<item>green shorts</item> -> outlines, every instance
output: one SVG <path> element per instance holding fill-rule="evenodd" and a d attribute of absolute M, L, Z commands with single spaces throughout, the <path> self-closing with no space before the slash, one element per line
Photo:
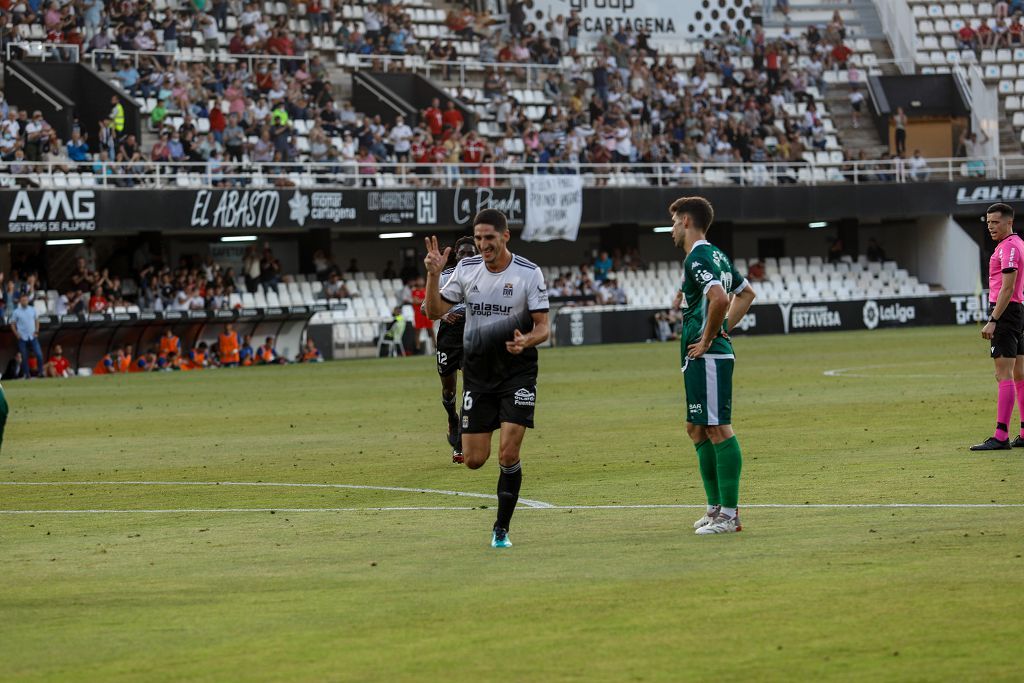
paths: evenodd
<path fill-rule="evenodd" d="M 732 391 L 732 379 L 735 360 L 731 355 L 706 354 L 700 358 L 687 360 L 683 370 L 687 411 L 687 422 L 697 425 L 712 426 L 731 424 Z"/>

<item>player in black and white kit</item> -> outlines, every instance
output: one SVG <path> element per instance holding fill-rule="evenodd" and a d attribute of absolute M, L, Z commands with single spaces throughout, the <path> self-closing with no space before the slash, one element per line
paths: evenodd
<path fill-rule="evenodd" d="M 534 426 L 538 364 L 537 346 L 549 337 L 548 296 L 542 272 L 535 264 L 510 252 L 507 246 L 510 236 L 505 215 L 494 209 L 478 212 L 473 221 L 474 239 L 479 255 L 461 260 L 442 289 L 440 277 L 451 251 L 450 247 L 440 252 L 436 237 L 427 238 L 427 254 L 424 260 L 427 272 L 425 307 L 430 318 L 438 319 L 459 303 L 464 303 L 466 316 L 463 343 L 463 364 L 462 441 L 465 463 L 471 470 L 481 467 L 489 457 L 493 432 L 500 429 L 497 521 L 494 525 L 491 545 L 497 548 L 511 547 L 508 530 L 519 494 L 522 478 L 520 450 L 526 429 Z"/>
<path fill-rule="evenodd" d="M 447 438 L 452 450 L 452 462 L 460 464 L 464 462 L 461 440 L 459 418 L 456 407 L 457 373 L 462 366 L 465 319 L 465 304 L 457 304 L 441 317 L 436 336 L 437 344 L 437 369 L 442 385 L 442 404 L 447 414 L 448 420 Z M 454 272 L 456 264 L 466 258 L 477 255 L 473 237 L 462 237 L 455 242 L 454 251 L 451 255 L 452 265 L 441 273 L 440 280 L 442 289 Z"/>

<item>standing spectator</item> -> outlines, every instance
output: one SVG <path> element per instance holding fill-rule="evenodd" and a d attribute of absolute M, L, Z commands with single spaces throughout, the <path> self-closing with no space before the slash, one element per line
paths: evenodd
<path fill-rule="evenodd" d="M 461 133 L 464 125 L 464 119 L 462 114 L 456 107 L 454 101 L 449 100 L 442 118 L 444 127 L 449 128 L 455 133 Z"/>
<path fill-rule="evenodd" d="M 859 89 L 857 85 L 852 85 L 849 97 L 852 113 L 852 124 L 854 128 L 858 128 L 863 103 L 865 98 L 863 93 Z"/>
<path fill-rule="evenodd" d="M 119 138 L 124 134 L 125 126 L 125 110 L 121 103 L 118 95 L 111 95 L 111 111 L 108 118 L 111 120 L 114 133 Z"/>
<path fill-rule="evenodd" d="M 895 136 L 895 147 L 897 156 L 906 154 L 906 135 L 907 117 L 902 107 L 898 107 L 896 112 L 892 117 Z"/>
<path fill-rule="evenodd" d="M 601 251 L 598 258 L 595 261 L 593 265 L 593 272 L 595 280 L 602 282 L 607 278 L 609 273 L 613 270 L 614 264 L 607 251 Z"/>
<path fill-rule="evenodd" d="M 50 126 L 43 118 L 41 111 L 36 110 L 33 114 L 32 118 L 25 127 L 26 134 L 24 147 L 28 161 L 37 162 L 42 159 L 42 149 L 44 142 L 49 139 Z"/>
<path fill-rule="evenodd" d="M 35 308 L 29 304 L 29 296 L 23 292 L 19 298 L 19 305 L 10 315 L 11 328 L 18 340 L 18 349 L 22 358 L 23 368 L 23 375 L 27 380 L 31 375 L 28 358 L 30 352 L 35 356 L 40 373 L 44 365 L 44 359 L 38 338 L 39 328 L 39 321 Z"/>
<path fill-rule="evenodd" d="M 442 134 L 443 128 L 443 115 L 440 106 L 440 102 L 438 98 L 433 98 L 431 105 L 423 112 L 424 122 L 431 134 L 436 138 Z"/>

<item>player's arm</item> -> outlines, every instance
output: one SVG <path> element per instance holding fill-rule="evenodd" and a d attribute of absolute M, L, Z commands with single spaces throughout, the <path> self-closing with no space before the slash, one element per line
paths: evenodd
<path fill-rule="evenodd" d="M 738 290 L 734 292 L 727 316 L 728 323 L 727 328 L 727 333 L 731 333 L 746 314 L 756 297 L 756 293 L 748 281 L 745 280 Z"/>
<path fill-rule="evenodd" d="M 509 353 L 516 355 L 521 353 L 528 348 L 534 347 L 546 341 L 549 337 L 550 332 L 549 315 L 547 310 L 531 312 L 533 327 L 531 331 L 525 334 L 518 330 L 515 330 L 512 341 L 506 341 L 506 347 Z"/>
<path fill-rule="evenodd" d="M 695 359 L 700 357 L 707 351 L 715 337 L 719 335 L 728 309 L 729 298 L 724 288 L 716 283 L 709 286 L 705 294 L 708 301 L 707 317 L 702 338 L 687 348 L 688 357 Z"/>
<path fill-rule="evenodd" d="M 428 318 L 435 320 L 446 314 L 454 304 L 442 298 L 440 291 L 440 275 L 443 271 L 451 251 L 451 247 L 446 247 L 443 253 L 439 249 L 436 236 L 425 238 L 427 252 L 424 261 L 427 273 L 426 284 L 425 312 Z"/>
<path fill-rule="evenodd" d="M 1019 276 L 1019 270 L 1016 269 L 1002 272 L 1002 280 L 999 293 L 989 321 L 982 329 L 982 336 L 986 339 L 992 339 L 995 331 L 996 323 L 1005 311 L 1011 299 L 1015 286 L 1017 277 Z"/>

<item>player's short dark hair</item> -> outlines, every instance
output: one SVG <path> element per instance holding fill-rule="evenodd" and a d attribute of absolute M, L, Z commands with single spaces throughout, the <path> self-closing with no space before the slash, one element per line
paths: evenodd
<path fill-rule="evenodd" d="M 457 262 L 457 253 L 462 245 L 471 245 L 475 254 L 476 250 L 474 237 L 464 236 L 457 239 L 453 246 L 445 267 L 450 268 L 454 267 Z"/>
<path fill-rule="evenodd" d="M 690 197 L 682 197 L 673 202 L 669 208 L 670 214 L 674 216 L 677 214 L 686 215 L 690 215 L 696 228 L 702 232 L 707 232 L 711 225 L 714 217 L 714 211 L 712 206 L 709 201 L 702 197 L 696 196 Z"/>
<path fill-rule="evenodd" d="M 476 214 L 473 220 L 473 226 L 481 224 L 491 225 L 499 232 L 504 232 L 508 230 L 508 224 L 506 216 L 502 212 L 495 209 L 484 209 Z"/>
<path fill-rule="evenodd" d="M 467 236 L 463 236 L 456 241 L 454 245 L 453 251 L 458 251 L 462 246 L 467 244 L 475 249 L 476 248 L 475 243 L 473 237 Z"/>
<path fill-rule="evenodd" d="M 1010 205 L 1003 203 L 996 203 L 986 208 L 986 215 L 996 213 L 1000 214 L 1004 218 L 1008 217 L 1012 219 L 1014 216 L 1014 210 Z"/>

